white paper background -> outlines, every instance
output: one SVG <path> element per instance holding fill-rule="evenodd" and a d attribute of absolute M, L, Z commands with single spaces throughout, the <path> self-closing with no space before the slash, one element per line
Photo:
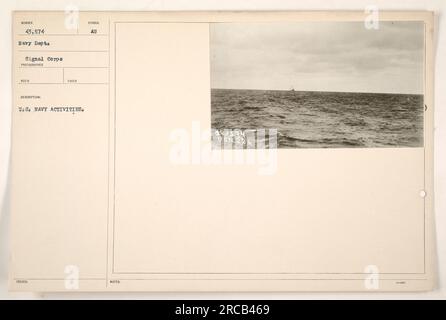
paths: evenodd
<path fill-rule="evenodd" d="M 442 0 L 395 0 L 391 1 L 381 0 L 283 0 L 279 2 L 272 0 L 243 1 L 231 0 L 220 1 L 216 0 L 136 0 L 132 1 L 120 0 L 63 0 L 59 1 L 43 0 L 38 1 L 26 0 L 2 1 L 0 5 L 0 70 L 2 70 L 0 78 L 0 215 L 0 299 L 28 298 L 32 299 L 51 298 L 87 298 L 186 299 L 287 299 L 339 299 L 346 298 L 363 299 L 367 298 L 378 299 L 386 298 L 427 299 L 446 299 L 446 234 L 446 147 L 445 116 L 446 92 L 443 87 L 446 82 L 445 68 L 446 48 L 446 23 L 442 17 L 446 12 L 446 2 Z M 17 293 L 7 293 L 9 235 L 8 227 L 10 214 L 9 209 L 8 177 L 11 122 L 11 10 L 64 10 L 66 5 L 77 5 L 80 10 L 141 10 L 145 11 L 158 10 L 313 10 L 364 10 L 366 6 L 375 5 L 381 10 L 430 10 L 436 12 L 435 94 L 435 208 L 438 252 L 439 288 L 435 291 L 427 293 L 385 294 L 359 294 L 289 293 L 285 294 L 269 293 L 258 293 L 254 294 L 244 293 L 188 293 L 164 293 L 138 294 L 134 293 L 84 294 L 46 294 L 42 295 Z"/>

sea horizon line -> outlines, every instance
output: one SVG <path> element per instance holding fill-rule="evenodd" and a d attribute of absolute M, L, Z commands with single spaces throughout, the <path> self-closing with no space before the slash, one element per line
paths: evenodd
<path fill-rule="evenodd" d="M 292 92 L 310 92 L 331 93 L 347 93 L 368 94 L 378 94 L 399 95 L 413 95 L 424 96 L 424 93 L 407 93 L 387 92 L 372 92 L 350 91 L 333 91 L 327 90 L 329 91 L 319 90 L 312 90 L 280 89 L 256 89 L 248 88 L 250 89 L 238 88 L 219 88 L 211 87 L 211 90 L 230 90 L 251 91 L 271 91 Z"/>

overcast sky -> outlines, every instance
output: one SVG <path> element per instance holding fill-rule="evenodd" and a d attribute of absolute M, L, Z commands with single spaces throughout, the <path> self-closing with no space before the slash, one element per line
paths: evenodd
<path fill-rule="evenodd" d="M 380 22 L 378 30 L 366 29 L 363 22 L 299 22 L 295 23 L 225 23 L 211 24 L 211 88 L 254 89 L 285 89 L 324 91 L 362 92 L 423 93 L 424 25 L 420 22 Z"/>

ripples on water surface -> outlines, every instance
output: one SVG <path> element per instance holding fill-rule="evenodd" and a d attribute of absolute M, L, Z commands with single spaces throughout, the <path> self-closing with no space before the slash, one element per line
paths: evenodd
<path fill-rule="evenodd" d="M 278 148 L 323 148 L 346 147 L 423 147 L 423 95 L 360 93 L 314 92 L 216 89 L 212 89 L 211 93 L 212 105 L 212 128 L 219 130 L 229 129 L 233 130 L 278 129 Z"/>

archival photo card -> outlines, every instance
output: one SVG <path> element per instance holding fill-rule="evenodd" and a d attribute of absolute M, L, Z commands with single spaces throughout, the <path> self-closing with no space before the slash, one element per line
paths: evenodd
<path fill-rule="evenodd" d="M 434 202 L 434 130 L 435 14 L 427 11 L 316 11 L 202 12 L 34 11 L 15 11 L 12 17 L 12 121 L 10 185 L 11 244 L 8 258 L 10 291 L 24 292 L 188 292 L 408 292 L 433 290 L 438 284 Z"/>
<path fill-rule="evenodd" d="M 214 147 L 231 148 L 258 148 L 272 141 L 280 148 L 371 148 L 394 147 L 423 147 L 424 77 L 424 24 L 419 21 L 382 21 L 377 25 L 368 25 L 363 22 L 327 21 L 311 22 L 243 23 L 214 23 L 210 25 L 211 75 L 211 115 Z"/>

